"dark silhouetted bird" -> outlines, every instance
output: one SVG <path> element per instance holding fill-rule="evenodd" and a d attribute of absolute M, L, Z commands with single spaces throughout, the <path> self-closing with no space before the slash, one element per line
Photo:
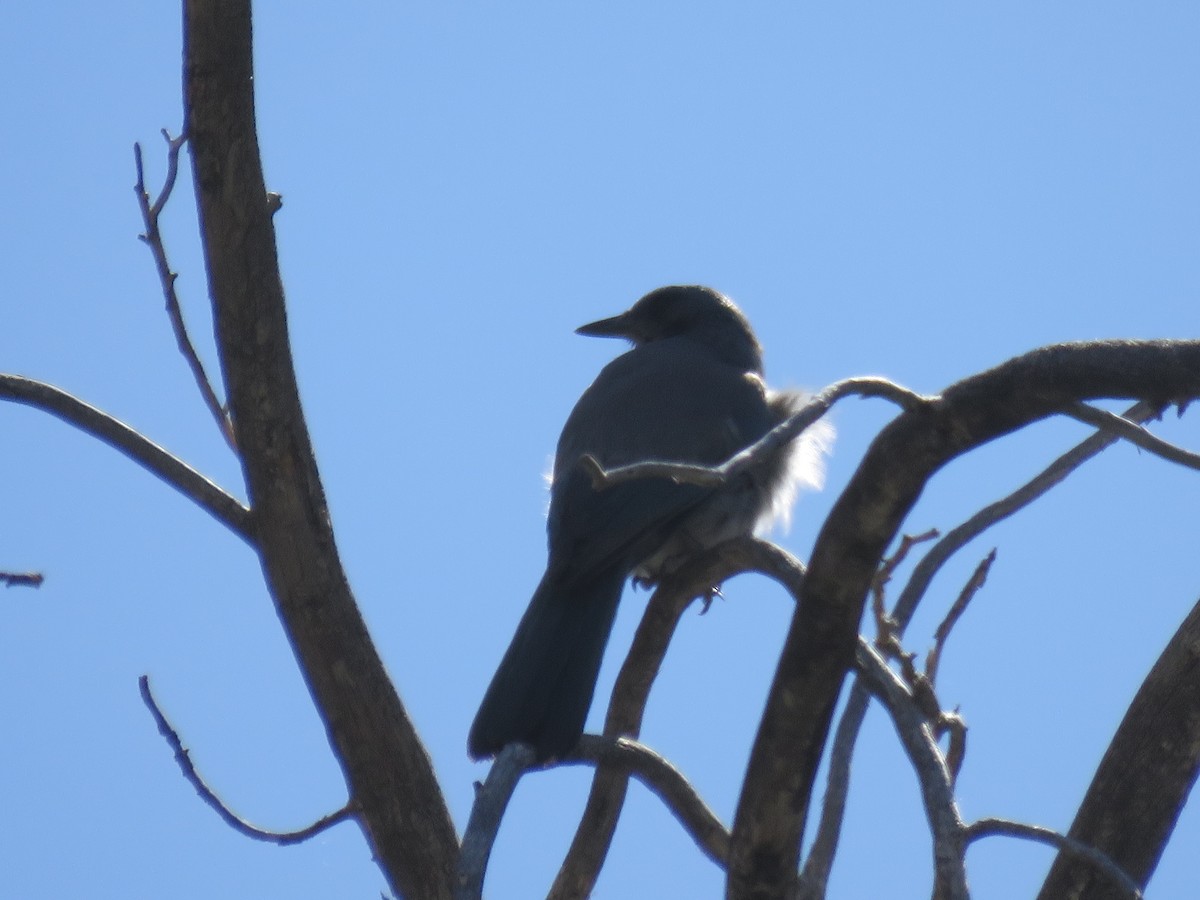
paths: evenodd
<path fill-rule="evenodd" d="M 810 430 L 761 466 L 717 488 L 678 483 L 667 478 L 645 478 L 594 489 L 580 459 L 590 454 L 606 469 L 648 460 L 716 465 L 759 439 L 800 405 L 802 394 L 765 389 L 760 345 L 741 311 L 721 293 L 701 286 L 669 286 L 649 293 L 623 314 L 578 328 L 579 335 L 625 337 L 635 346 L 606 366 L 580 399 L 565 424 L 557 446 L 548 517 L 548 566 L 488 689 L 469 733 L 469 753 L 476 758 L 494 755 L 510 742 L 530 743 L 541 760 L 566 753 L 580 738 L 626 577 L 653 582 L 696 553 L 754 529 L 789 510 L 798 483 L 820 486 L 823 445 L 832 431 L 825 425 Z"/>

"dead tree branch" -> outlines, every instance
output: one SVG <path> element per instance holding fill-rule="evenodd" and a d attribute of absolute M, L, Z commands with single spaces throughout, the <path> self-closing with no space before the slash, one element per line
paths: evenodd
<path fill-rule="evenodd" d="M 283 846 L 302 842 L 353 816 L 355 812 L 352 804 L 348 804 L 341 809 L 318 820 L 303 829 L 289 832 L 278 832 L 262 829 L 250 823 L 233 813 L 199 775 L 191 760 L 189 751 L 184 747 L 178 734 L 162 712 L 151 692 L 147 676 L 143 675 L 138 680 L 141 697 L 154 719 L 159 732 L 167 741 L 185 778 L 208 805 L 215 810 L 224 822 L 244 836 Z"/>
<path fill-rule="evenodd" d="M 1105 431 L 1097 431 L 1053 462 L 1035 477 L 1007 496 L 985 507 L 948 533 L 934 545 L 915 567 L 895 606 L 893 616 L 903 631 L 936 574 L 953 554 L 993 525 L 1011 516 L 1044 495 L 1082 465 L 1119 440 L 1116 435 Z M 1123 417 L 1133 422 L 1143 422 L 1158 418 L 1164 408 L 1164 404 L 1139 401 L 1124 412 Z"/>
<path fill-rule="evenodd" d="M 651 598 L 615 683 L 603 732 L 608 737 L 638 737 L 648 696 L 683 612 L 696 597 L 737 574 L 748 571 L 781 571 L 791 578 L 802 577 L 804 567 L 773 544 L 745 536 L 725 543 L 703 554 L 662 583 Z M 629 773 L 620 767 L 602 762 L 598 767 L 580 824 L 548 897 L 552 900 L 590 897 L 612 841 L 628 787 Z"/>
<path fill-rule="evenodd" d="M 1200 772 L 1200 603 L 1196 604 L 1185 618 L 1140 687 L 1100 763 L 1067 836 L 1107 857 L 1144 891 Z M 1098 875 L 1094 867 L 1060 852 L 1038 896 L 1042 900 L 1071 896 L 1092 900 L 1126 895 L 1108 880 Z"/>
<path fill-rule="evenodd" d="M 950 531 L 930 549 L 916 566 L 892 611 L 884 616 L 898 635 L 902 634 L 935 575 L 952 555 L 992 525 L 1007 518 L 1045 494 L 1082 465 L 1119 440 L 1116 435 L 1098 431 L 1058 458 L 1031 480 L 1007 496 L 985 507 L 965 522 Z M 855 744 L 869 704 L 870 694 L 856 678 L 835 733 L 822 810 L 813 844 L 804 866 L 802 882 L 816 891 L 812 896 L 823 896 L 835 856 L 849 789 L 850 764 Z M 1133 421 L 1146 421 L 1161 414 L 1161 405 L 1139 402 L 1125 412 L 1125 417 Z"/>
<path fill-rule="evenodd" d="M 1158 437 L 1139 425 L 1121 416 L 1081 403 L 1075 403 L 1068 408 L 1067 414 L 1074 418 L 1116 435 L 1145 450 L 1164 459 L 1200 471 L 1200 454 L 1188 451 Z"/>
<path fill-rule="evenodd" d="M 40 573 L 34 572 L 18 573 L 4 572 L 0 572 L 0 582 L 3 582 L 6 588 L 17 586 L 26 586 L 36 588 L 40 587 L 44 580 L 44 576 Z"/>
<path fill-rule="evenodd" d="M 925 676 L 931 685 L 936 685 L 936 678 L 941 656 L 948 638 L 954 626 L 962 616 L 971 600 L 984 585 L 989 571 L 996 558 L 997 551 L 994 547 L 979 564 L 970 578 L 935 631 L 934 644 L 927 655 L 925 670 Z"/>
<path fill-rule="evenodd" d="M 509 744 L 497 757 L 484 784 L 477 787 L 476 799 L 464 838 L 457 872 L 455 900 L 475 900 L 481 896 L 488 859 L 505 810 L 521 776 L 530 771 L 580 764 L 609 767 L 636 779 L 660 798 L 704 853 L 717 865 L 724 867 L 727 858 L 729 832 L 682 774 L 665 758 L 633 740 L 585 734 L 571 752 L 560 758 L 541 765 L 536 764 L 532 749 L 522 744 Z"/>
<path fill-rule="evenodd" d="M 177 178 L 179 153 L 186 140 L 186 134 L 172 138 L 164 128 L 162 135 L 167 144 L 167 169 L 163 185 L 156 199 L 151 204 L 145 184 L 142 151 L 139 143 L 134 145 L 135 165 L 137 176 L 135 190 L 145 229 L 139 237 L 149 248 L 154 259 L 165 301 L 166 308 L 179 349 L 191 371 L 204 401 L 227 444 L 237 453 L 233 430 L 228 412 L 217 396 L 187 331 L 176 290 L 177 273 L 170 268 L 159 225 L 159 217 L 173 190 Z"/>
<path fill-rule="evenodd" d="M 953 780 L 929 727 L 927 716 L 915 699 L 911 691 L 867 641 L 859 639 L 856 658 L 859 671 L 863 673 L 875 696 L 887 707 L 893 724 L 917 775 L 933 840 L 935 875 L 934 897 L 940 900 L 965 900 L 969 897 L 964 860 L 965 855 L 964 828 L 953 793 Z"/>
<path fill-rule="evenodd" d="M 1061 854 L 1087 867 L 1097 870 L 1107 878 L 1123 897 L 1133 900 L 1141 900 L 1143 895 L 1137 884 L 1117 865 L 1103 853 L 1070 837 L 1043 827 L 1000 818 L 988 817 L 972 823 L 966 828 L 966 839 L 969 844 L 986 837 L 995 836 L 1006 836 L 1036 841 L 1058 849 Z"/>
<path fill-rule="evenodd" d="M 12 375 L 0 374 L 0 399 L 7 399 L 39 409 L 50 414 L 107 444 L 139 464 L 199 506 L 248 543 L 254 543 L 250 511 L 235 498 L 201 474 L 136 431 L 100 410 L 51 385 Z"/>
<path fill-rule="evenodd" d="M 353 597 L 337 551 L 324 492 L 301 407 L 292 360 L 271 209 L 263 177 L 255 119 L 250 0 L 185 0 L 184 32 L 185 132 L 188 136 L 220 358 L 267 585 L 355 803 L 371 850 L 394 892 L 414 900 L 450 900 L 458 847 L 454 826 L 428 756 L 384 668 Z"/>
<path fill-rule="evenodd" d="M 1200 395 L 1200 341 L 1108 341 L 1052 346 L 1036 350 L 951 386 L 941 397 L 901 414 L 879 434 L 832 510 L 818 538 L 753 747 L 733 829 L 728 894 L 732 899 L 783 896 L 795 878 L 797 859 L 816 770 L 825 745 L 837 696 L 853 658 L 858 626 L 870 586 L 885 551 L 929 479 L 950 460 L 982 444 L 1061 411 L 1076 402 L 1101 398 L 1134 398 L 1163 403 L 1182 402 Z"/>
<path fill-rule="evenodd" d="M 580 460 L 589 473 L 594 489 L 599 490 L 617 483 L 651 477 L 670 478 L 682 483 L 710 486 L 723 484 L 756 465 L 765 457 L 769 457 L 782 446 L 795 439 L 807 428 L 825 415 L 837 401 L 849 396 L 878 397 L 888 399 L 905 409 L 916 409 L 929 400 L 886 379 L 862 377 L 846 379 L 828 387 L 811 397 L 801 409 L 753 444 L 719 465 L 708 466 L 671 462 L 642 462 L 605 470 L 594 457 L 586 455 Z"/>

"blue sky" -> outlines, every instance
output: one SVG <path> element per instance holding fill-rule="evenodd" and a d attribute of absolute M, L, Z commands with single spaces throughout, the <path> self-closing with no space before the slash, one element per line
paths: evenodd
<path fill-rule="evenodd" d="M 760 333 L 772 384 L 816 388 L 848 375 L 884 375 L 925 393 L 1047 342 L 1108 337 L 1194 337 L 1200 278 L 1200 9 L 1193 4 L 726 4 L 489 5 L 260 3 L 256 12 L 259 124 L 269 187 L 286 198 L 276 221 L 298 373 L 345 563 L 379 648 L 431 752 L 460 829 L 483 768 L 465 758 L 467 724 L 544 564 L 544 470 L 570 404 L 619 345 L 573 336 L 575 326 L 619 311 L 659 284 L 702 281 L 735 297 Z M 267 827 L 296 828 L 344 803 L 344 789 L 249 551 L 234 537 L 123 458 L 35 411 L 3 407 L 1 569 L 44 571 L 41 591 L 5 591 L 0 609 L 0 798 L 0 894 L 15 897 L 315 898 L 378 895 L 383 883 L 356 828 L 346 824 L 297 849 L 252 844 L 224 827 L 182 780 L 137 696 L 136 677 L 146 672 L 206 777 L 239 813 Z M 3 313 L 0 369 L 50 381 L 113 413 L 239 494 L 239 477 L 174 348 L 132 193 L 132 141 L 145 144 L 152 183 L 163 171 L 159 128 L 179 129 L 179 15 L 171 3 L 71 3 L 14 6 L 0 35 Z M 1028 511 L 968 547 L 935 584 L 909 635 L 919 651 L 978 559 L 996 545 L 1000 557 L 942 660 L 941 695 L 972 727 L 960 795 L 965 816 L 1003 815 L 1065 830 L 1112 731 L 1149 666 L 1200 593 L 1196 569 L 1197 475 L 1118 446 Z M 762 579 L 740 578 L 706 617 L 687 615 L 651 702 L 644 739 L 674 759 L 727 821 L 789 612 L 787 598 Z M 846 838 L 831 897 L 926 897 L 931 857 L 915 784 L 887 721 L 874 710 L 859 745 Z M 597 897 L 720 895 L 720 877 L 653 799 L 634 789 Z M 523 898 L 545 892 L 589 784 L 578 769 L 523 782 L 494 855 L 488 896 Z M 1087 433 L 1079 424 L 1049 421 L 949 466 L 930 486 L 905 529 L 948 528 L 1018 485 Z M 806 558 L 822 518 L 891 408 L 853 400 L 834 413 L 839 434 L 825 492 L 803 498 L 784 546 Z M 215 370 L 190 187 L 184 178 L 163 222 L 193 334 Z M 1044 848 L 995 838 L 970 850 L 970 876 L 978 898 L 1031 896 L 1052 856 Z M 1150 887 L 1158 898 L 1191 897 L 1200 818 L 1192 804 Z M 628 595 L 597 693 L 604 697 L 645 598 Z M 1196 415 L 1160 426 L 1167 438 L 1200 447 Z"/>

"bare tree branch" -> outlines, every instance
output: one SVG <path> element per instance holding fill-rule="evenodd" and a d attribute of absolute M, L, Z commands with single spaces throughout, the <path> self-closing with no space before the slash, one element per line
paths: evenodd
<path fill-rule="evenodd" d="M 584 735 L 569 756 L 559 760 L 560 764 L 610 764 L 625 770 L 661 799 L 707 857 L 719 866 L 724 867 L 728 854 L 729 831 L 698 794 L 689 781 L 665 758 L 641 744 L 626 738 L 616 739 L 594 735 Z"/>
<path fill-rule="evenodd" d="M 936 685 L 936 678 L 941 656 L 946 642 L 952 629 L 965 611 L 970 601 L 986 582 L 988 573 L 996 558 L 997 551 L 994 547 L 979 564 L 970 578 L 935 631 L 935 643 L 927 655 L 925 675 L 931 685 Z"/>
<path fill-rule="evenodd" d="M 603 733 L 610 737 L 638 737 L 648 696 L 683 612 L 696 597 L 741 572 L 779 568 L 791 575 L 797 566 L 802 576 L 803 567 L 780 550 L 767 542 L 749 537 L 741 537 L 712 548 L 663 581 L 650 600 L 615 683 Z M 549 900 L 590 897 L 611 844 L 627 791 L 629 772 L 619 767 L 603 763 L 597 769 L 584 812 L 571 845 L 548 896 Z"/>
<path fill-rule="evenodd" d="M 857 664 L 876 697 L 887 707 L 891 719 L 917 775 L 933 839 L 935 874 L 934 897 L 938 900 L 965 900 L 969 897 L 964 862 L 965 849 L 963 824 L 955 801 L 951 776 L 929 727 L 925 712 L 918 705 L 910 690 L 867 641 L 859 639 L 856 657 Z"/>
<path fill-rule="evenodd" d="M 1200 772 L 1200 603 L 1194 605 L 1141 685 L 1100 763 L 1068 834 L 1071 839 L 1108 857 L 1140 887 L 1145 889 Z M 1098 877 L 1094 868 L 1060 852 L 1039 894 L 1040 900 L 1055 900 L 1064 896 L 1101 900 L 1125 895 L 1110 880 Z"/>
<path fill-rule="evenodd" d="M 991 526 L 1011 516 L 1045 494 L 1083 464 L 1117 442 L 1118 437 L 1110 433 L 1098 431 L 1058 458 L 1039 474 L 1011 494 L 987 506 L 945 535 L 918 563 L 896 603 L 893 615 L 902 633 L 911 618 L 920 599 L 939 570 L 952 555 Z M 1139 401 L 1122 415 L 1131 421 L 1142 422 L 1158 418 L 1164 409 L 1164 404 Z"/>
<path fill-rule="evenodd" d="M 1045 827 L 992 817 L 978 820 L 966 827 L 966 836 L 968 844 L 989 836 L 1002 836 L 1015 837 L 1039 842 L 1055 848 L 1065 855 L 1099 871 L 1112 882 L 1124 897 L 1140 900 L 1143 895 L 1137 884 L 1112 860 L 1103 853 L 1070 837 L 1061 834 Z"/>
<path fill-rule="evenodd" d="M 278 832 L 265 830 L 251 824 L 231 811 L 198 774 L 178 734 L 162 712 L 151 692 L 147 675 L 139 676 L 139 690 L 144 703 L 150 711 L 161 735 L 166 739 L 185 778 L 209 806 L 214 809 L 224 822 L 244 836 L 282 846 L 300 843 L 355 815 L 354 804 L 349 803 L 341 809 L 318 820 L 303 829 L 289 832 Z"/>
<path fill-rule="evenodd" d="M 947 462 L 977 446 L 1063 410 L 1071 403 L 1099 398 L 1138 398 L 1164 403 L 1187 401 L 1200 394 L 1200 341 L 1109 341 L 1044 347 L 950 386 L 940 398 L 901 414 L 880 433 L 830 513 L 816 544 L 754 744 L 734 823 L 728 891 L 730 899 L 782 896 L 796 877 L 797 860 L 813 784 L 842 682 L 853 660 L 858 626 L 870 586 L 882 556 L 931 476 Z"/>
<path fill-rule="evenodd" d="M 596 491 L 626 481 L 650 477 L 670 478 L 682 483 L 710 486 L 723 484 L 770 456 L 782 446 L 798 437 L 804 430 L 824 416 L 836 401 L 848 396 L 879 397 L 891 400 L 905 409 L 915 409 L 929 400 L 886 379 L 864 377 L 847 379 L 831 385 L 809 399 L 805 406 L 753 444 L 719 465 L 711 466 L 655 461 L 637 463 L 605 470 L 595 458 L 585 455 L 581 460 Z"/>
<path fill-rule="evenodd" d="M 662 756 L 634 740 L 584 734 L 574 749 L 562 757 L 541 765 L 536 764 L 532 749 L 522 744 L 509 744 L 496 759 L 485 783 L 477 788 L 476 799 L 464 839 L 456 880 L 455 900 L 473 900 L 480 897 L 487 863 L 504 812 L 520 777 L 526 772 L 580 764 L 612 767 L 635 778 L 660 798 L 704 853 L 717 865 L 724 867 L 728 851 L 729 832 L 682 774 Z"/>
<path fill-rule="evenodd" d="M 992 525 L 1012 515 L 1043 495 L 1083 464 L 1117 441 L 1117 436 L 1102 432 L 1097 432 L 1057 459 L 1025 485 L 1000 500 L 989 505 L 947 534 L 917 564 L 893 611 L 884 615 L 898 634 L 902 634 L 936 573 L 952 555 Z M 869 704 L 869 691 L 856 678 L 835 734 L 821 815 L 813 845 L 804 866 L 802 882 L 813 891 L 812 897 L 823 897 L 837 848 L 849 787 L 850 766 L 856 741 Z M 1126 410 L 1125 417 L 1135 421 L 1146 421 L 1161 414 L 1161 405 L 1139 402 Z M 951 729 L 952 742 L 946 760 L 953 775 L 960 767 L 965 734 Z"/>
<path fill-rule="evenodd" d="M 1169 461 L 1194 469 L 1200 470 L 1200 455 L 1183 449 L 1154 435 L 1139 425 L 1119 415 L 1081 403 L 1071 404 L 1066 413 L 1074 418 L 1116 435 L 1148 451 Z"/>
<path fill-rule="evenodd" d="M 918 563 L 896 603 L 893 616 L 903 632 L 935 575 L 948 559 L 988 529 L 1025 508 L 1065 479 L 1083 464 L 1118 442 L 1116 434 L 1098 431 L 1072 448 L 1008 496 L 987 505 L 959 526 L 950 530 Z M 1138 401 L 1123 413 L 1123 418 L 1137 423 L 1159 418 L 1163 411 L 1163 404 Z"/>
<path fill-rule="evenodd" d="M 135 143 L 134 149 L 137 178 L 135 191 L 146 231 L 139 236 L 151 250 L 163 292 L 167 311 L 179 349 L 189 366 L 206 406 L 214 418 L 225 441 L 236 452 L 236 445 L 231 421 L 227 411 L 216 395 L 209 378 L 188 335 L 175 287 L 177 275 L 170 267 L 159 227 L 159 217 L 173 190 L 177 178 L 179 153 L 186 140 L 185 134 L 173 139 L 164 128 L 162 134 L 167 144 L 167 170 L 162 189 L 152 204 L 145 186 L 143 160 L 140 144 Z"/>
<path fill-rule="evenodd" d="M 250 0 L 185 0 L 184 33 L 185 131 L 188 136 L 220 358 L 267 585 L 356 805 L 367 841 L 393 892 L 414 900 L 450 900 L 459 846 L 455 829 L 428 756 L 381 661 L 354 600 L 337 551 L 324 492 L 301 407 L 293 364 L 269 198 L 264 182 L 254 112 Z"/>
<path fill-rule="evenodd" d="M 505 746 L 493 761 L 484 784 L 476 783 L 476 795 L 457 861 L 454 900 L 476 900 L 481 897 L 486 869 L 502 819 L 518 782 L 525 773 L 536 767 L 536 755 L 532 747 L 518 742 Z"/>
<path fill-rule="evenodd" d="M 937 529 L 930 529 L 918 535 L 903 535 L 896 551 L 882 563 L 873 581 L 871 590 L 873 615 L 876 625 L 878 642 L 887 642 L 899 638 L 895 624 L 886 608 L 885 590 L 895 571 L 907 557 L 913 547 L 920 543 L 935 539 L 940 536 Z"/>
<path fill-rule="evenodd" d="M 4 572 L 0 572 L 0 582 L 4 583 L 5 587 L 24 586 L 36 588 L 40 587 L 44 580 L 44 576 L 40 573 L 36 572 L 16 573 Z"/>
<path fill-rule="evenodd" d="M 240 537 L 253 545 L 254 541 L 250 511 L 235 498 L 192 468 L 131 428 L 98 409 L 51 385 L 17 376 L 0 374 L 0 397 L 37 408 L 49 413 L 116 449 L 145 468 L 199 506 Z"/>

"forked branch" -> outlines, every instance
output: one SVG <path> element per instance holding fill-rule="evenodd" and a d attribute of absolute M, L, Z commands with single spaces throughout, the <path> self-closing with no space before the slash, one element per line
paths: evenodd
<path fill-rule="evenodd" d="M 135 165 L 137 176 L 135 190 L 145 229 L 139 237 L 151 250 L 165 300 L 166 308 L 179 349 L 192 373 L 206 406 L 216 422 L 224 440 L 236 452 L 236 441 L 228 411 L 218 398 L 187 331 L 176 290 L 177 273 L 170 267 L 159 226 L 160 215 L 171 195 L 177 178 L 179 153 L 186 141 L 186 135 L 182 134 L 173 138 L 164 128 L 162 135 L 167 144 L 167 169 L 163 186 L 152 203 L 145 185 L 141 144 L 134 144 Z"/>

